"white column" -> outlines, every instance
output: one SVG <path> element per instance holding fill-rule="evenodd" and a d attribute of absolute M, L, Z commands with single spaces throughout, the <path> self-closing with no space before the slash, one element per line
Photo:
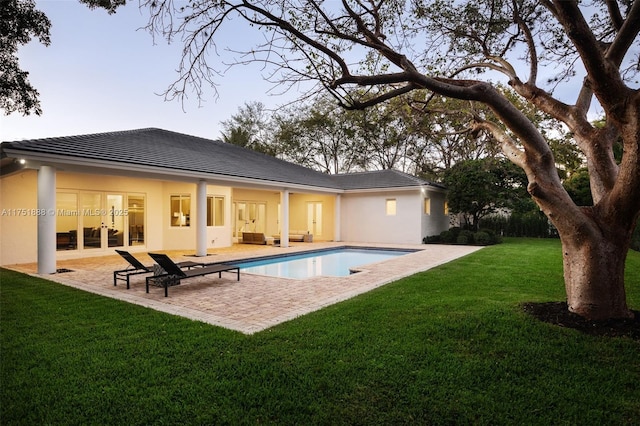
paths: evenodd
<path fill-rule="evenodd" d="M 335 209 L 334 216 L 335 214 L 334 221 L 335 224 L 334 229 L 334 241 L 341 241 L 341 196 L 339 193 L 335 198 Z"/>
<path fill-rule="evenodd" d="M 40 213 L 37 218 L 37 224 L 38 228 L 37 237 L 37 248 L 38 274 L 52 274 L 56 272 L 56 171 L 54 167 L 48 166 L 41 166 L 38 171 L 37 178 L 37 208 Z"/>
<path fill-rule="evenodd" d="M 281 236 L 280 245 L 285 248 L 289 246 L 289 191 L 285 189 L 281 193 L 281 213 L 282 217 L 280 218 L 281 228 Z"/>
<path fill-rule="evenodd" d="M 207 186 L 206 181 L 200 180 L 197 185 L 196 198 L 196 219 L 195 223 L 196 227 L 196 256 L 207 256 Z"/>

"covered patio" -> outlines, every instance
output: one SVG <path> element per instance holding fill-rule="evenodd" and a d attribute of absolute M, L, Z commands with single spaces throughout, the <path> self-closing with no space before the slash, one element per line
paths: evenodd
<path fill-rule="evenodd" d="M 363 267 L 361 271 L 346 277 L 316 277 L 303 280 L 270 277 L 241 272 L 240 282 L 236 281 L 235 273 L 223 273 L 221 278 L 208 276 L 191 279 L 183 285 L 172 287 L 166 299 L 162 289 L 152 287 L 149 294 L 145 293 L 145 275 L 134 276 L 131 280 L 131 288 L 127 291 L 125 283 L 113 286 L 113 271 L 126 268 L 126 262 L 116 254 L 89 258 L 57 261 L 58 270 L 71 270 L 41 277 L 75 288 L 175 315 L 234 330 L 247 334 L 251 334 L 344 300 L 407 276 L 426 270 L 476 251 L 481 247 L 433 245 L 397 245 L 322 242 L 293 244 L 287 247 L 260 246 L 236 244 L 230 247 L 210 250 L 206 257 L 194 257 L 194 251 L 164 251 L 175 261 L 225 262 L 230 263 L 243 259 L 276 254 L 283 255 L 325 248 L 348 246 L 387 247 L 418 249 L 417 252 Z M 10 269 L 37 276 L 37 263 L 5 266 Z M 147 253 L 135 253 L 136 257 L 146 265 L 153 263 Z"/>

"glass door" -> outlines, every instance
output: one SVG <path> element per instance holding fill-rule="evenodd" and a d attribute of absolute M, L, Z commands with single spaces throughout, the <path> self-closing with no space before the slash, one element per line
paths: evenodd
<path fill-rule="evenodd" d="M 78 219 L 79 215 L 78 204 L 78 193 L 57 193 L 56 198 L 56 238 L 57 250 L 76 250 L 78 247 Z"/>
<path fill-rule="evenodd" d="M 106 218 L 103 217 L 103 224 L 106 224 L 106 247 L 121 247 L 124 245 L 125 223 L 125 215 L 126 211 L 124 207 L 124 196 L 120 194 L 106 194 L 106 205 L 104 210 L 107 214 Z M 105 236 L 105 232 L 103 232 L 103 239 Z M 103 240 L 102 247 L 105 247 Z"/>
<path fill-rule="evenodd" d="M 79 246 L 84 249 L 95 249 L 102 248 L 102 229 L 104 225 L 102 219 L 102 194 L 98 193 L 81 193 L 81 227 L 82 231 L 79 236 Z"/>
<path fill-rule="evenodd" d="M 129 246 L 145 245 L 145 199 L 144 195 L 128 195 L 128 218 L 129 232 L 128 236 Z"/>
<path fill-rule="evenodd" d="M 234 205 L 234 237 L 241 238 L 243 232 L 260 233 L 264 233 L 266 228 L 266 203 L 244 202 L 236 202 Z"/>
<path fill-rule="evenodd" d="M 110 248 L 145 244 L 145 196 L 140 194 L 126 195 L 95 192 L 58 192 L 56 196 L 56 234 L 57 250 L 96 249 L 106 249 Z"/>
<path fill-rule="evenodd" d="M 120 247 L 124 245 L 125 225 L 125 215 L 127 211 L 124 208 L 124 196 L 120 194 L 81 193 L 81 227 L 82 231 L 78 239 L 79 246 L 84 249 L 104 249 L 114 247 Z"/>

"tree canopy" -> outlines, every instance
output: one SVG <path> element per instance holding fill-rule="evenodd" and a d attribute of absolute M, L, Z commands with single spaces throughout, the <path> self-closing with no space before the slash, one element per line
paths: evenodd
<path fill-rule="evenodd" d="M 21 69 L 17 55 L 19 46 L 27 44 L 32 38 L 36 38 L 45 45 L 50 45 L 50 29 L 51 23 L 45 14 L 35 8 L 35 2 L 31 0 L 3 0 L 0 4 L 0 107 L 4 109 L 6 116 L 16 111 L 26 115 L 33 113 L 39 116 L 42 112 L 38 92 L 31 84 L 28 79 L 28 72 Z"/>
<path fill-rule="evenodd" d="M 525 185 L 526 177 L 517 169 L 504 160 L 500 160 L 492 158 L 462 161 L 454 165 L 444 173 L 444 183 L 447 187 L 449 192 L 448 201 L 449 208 L 452 213 L 461 213 L 469 226 L 478 231 L 481 219 L 502 209 L 518 210 L 522 201 L 526 196 Z"/>

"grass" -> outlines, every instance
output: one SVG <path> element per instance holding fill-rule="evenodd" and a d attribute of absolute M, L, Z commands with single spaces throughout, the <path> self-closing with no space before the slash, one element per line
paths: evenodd
<path fill-rule="evenodd" d="M 521 302 L 564 300 L 560 251 L 558 241 L 509 239 L 506 243 L 484 249 L 469 256 L 385 286 L 371 292 L 251 336 L 165 314 L 59 285 L 3 269 L 0 287 L 1 424 L 5 425 L 73 424 L 339 424 L 640 424 L 640 342 L 629 339 L 596 337 L 539 322 L 521 312 Z M 640 309 L 640 253 L 630 251 L 627 269 L 627 291 L 630 308 Z"/>

